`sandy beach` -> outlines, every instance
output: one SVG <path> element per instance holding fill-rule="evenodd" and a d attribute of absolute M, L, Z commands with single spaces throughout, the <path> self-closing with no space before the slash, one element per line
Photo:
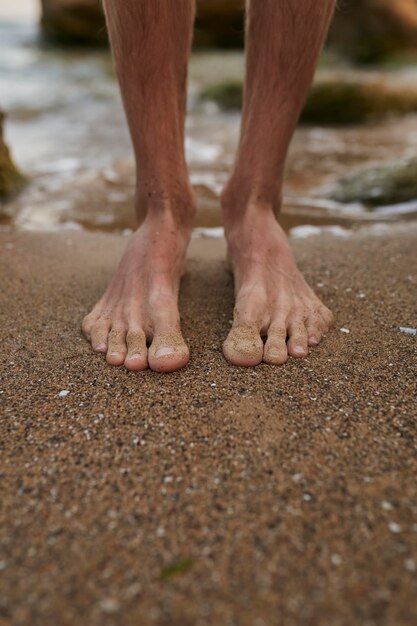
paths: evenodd
<path fill-rule="evenodd" d="M 220 350 L 232 316 L 233 286 L 225 268 L 223 239 L 194 239 L 180 297 L 184 332 L 191 348 L 191 363 L 184 370 L 164 376 L 150 371 L 138 374 L 107 366 L 80 336 L 80 321 L 103 290 L 126 243 L 126 236 L 80 233 L 1 233 L 1 461 L 1 626 L 132 625 L 321 625 L 412 626 L 417 611 L 416 337 L 399 331 L 399 327 L 416 327 L 416 226 L 377 236 L 360 232 L 345 239 L 323 234 L 294 242 L 297 258 L 308 279 L 336 315 L 335 329 L 305 361 L 290 360 L 285 366 L 241 369 L 226 364 Z"/>

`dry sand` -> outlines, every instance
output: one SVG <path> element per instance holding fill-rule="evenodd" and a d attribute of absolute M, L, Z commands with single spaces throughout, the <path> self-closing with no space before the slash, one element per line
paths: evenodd
<path fill-rule="evenodd" d="M 174 374 L 136 373 L 107 366 L 79 335 L 80 320 L 102 292 L 127 240 L 114 235 L 68 234 L 0 234 L 1 282 L 1 460 L 0 626 L 158 625 L 411 626 L 417 622 L 417 538 L 416 337 L 400 333 L 399 326 L 416 326 L 416 227 L 389 236 L 356 235 L 345 240 L 323 235 L 294 243 L 297 256 L 307 277 L 336 315 L 336 327 L 306 361 L 289 361 L 285 366 L 242 369 L 227 365 L 219 351 L 232 314 L 233 289 L 223 261 L 223 241 L 194 240 L 182 292 L 183 328 L 193 354 L 188 368 Z"/>

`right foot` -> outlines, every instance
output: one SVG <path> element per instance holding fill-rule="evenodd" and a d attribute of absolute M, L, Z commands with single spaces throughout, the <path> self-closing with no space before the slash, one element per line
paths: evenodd
<path fill-rule="evenodd" d="M 115 275 L 105 293 L 89 314 L 84 318 L 82 326 L 83 332 L 95 351 L 105 353 L 108 364 L 120 366 L 124 364 L 129 370 L 139 371 L 149 367 L 158 372 L 170 372 L 184 367 L 189 359 L 189 350 L 181 334 L 177 300 L 181 275 L 192 227 L 179 226 L 169 209 L 155 212 L 150 211 L 128 245 Z"/>

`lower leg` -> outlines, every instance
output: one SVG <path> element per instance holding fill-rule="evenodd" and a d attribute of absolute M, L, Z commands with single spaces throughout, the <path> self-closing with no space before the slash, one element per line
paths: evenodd
<path fill-rule="evenodd" d="M 137 179 L 136 208 L 141 225 L 130 242 L 117 271 L 105 294 L 83 322 L 83 330 L 95 350 L 106 353 L 108 363 L 115 365 L 125 364 L 129 369 L 139 370 L 149 366 L 158 371 L 170 371 L 186 364 L 190 355 L 180 332 L 177 299 L 181 272 L 195 211 L 194 197 L 189 183 L 184 151 L 184 123 L 186 104 L 186 77 L 194 14 L 194 0 L 125 0 L 121 3 L 105 0 L 105 10 L 114 59 L 135 154 Z M 146 342 L 151 343 L 148 351 Z"/>
<path fill-rule="evenodd" d="M 235 280 L 236 300 L 234 325 L 224 345 L 224 352 L 227 359 L 236 364 L 251 365 L 264 361 L 275 364 L 284 363 L 288 356 L 305 357 L 308 353 L 308 346 L 317 344 L 331 323 L 332 316 L 308 286 L 297 268 L 284 233 L 275 218 L 281 204 L 284 165 L 289 144 L 313 77 L 316 61 L 323 44 L 334 8 L 334 0 L 251 0 L 248 7 L 246 76 L 240 141 L 234 170 L 222 197 L 225 229 Z M 268 337 L 264 347 L 261 337 L 263 333 Z"/>

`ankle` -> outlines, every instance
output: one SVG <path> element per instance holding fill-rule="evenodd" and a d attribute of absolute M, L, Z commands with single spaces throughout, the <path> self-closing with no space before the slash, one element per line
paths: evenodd
<path fill-rule="evenodd" d="M 280 209 L 281 203 L 281 196 L 280 187 L 269 188 L 259 185 L 248 185 L 245 181 L 239 182 L 231 179 L 225 187 L 221 195 L 221 202 L 225 232 L 227 236 L 236 230 L 239 230 L 247 224 L 252 227 L 257 224 L 261 226 L 265 221 L 269 222 L 272 218 L 275 222 Z"/>
<path fill-rule="evenodd" d="M 190 183 L 186 180 L 181 182 L 178 180 L 166 182 L 155 177 L 145 180 L 138 181 L 136 193 L 136 211 L 140 223 L 147 219 L 151 220 L 155 219 L 170 222 L 174 225 L 176 229 L 187 231 L 191 231 L 196 212 L 196 200 L 194 192 Z"/>

